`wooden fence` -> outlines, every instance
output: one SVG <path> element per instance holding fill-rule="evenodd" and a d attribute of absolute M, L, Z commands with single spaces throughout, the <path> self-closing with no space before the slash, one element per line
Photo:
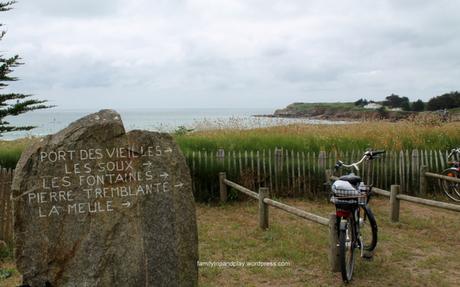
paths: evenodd
<path fill-rule="evenodd" d="M 219 184 L 220 202 L 225 203 L 228 197 L 227 186 L 245 194 L 251 198 L 258 200 L 259 204 L 258 206 L 259 210 L 259 227 L 263 230 L 269 229 L 269 206 L 271 206 L 284 211 L 292 215 L 305 219 L 323 226 L 328 226 L 329 234 L 329 248 L 328 257 L 331 271 L 336 272 L 340 271 L 339 261 L 338 238 L 338 230 L 336 214 L 332 213 L 327 218 L 311 213 L 305 211 L 271 199 L 269 189 L 265 187 L 260 187 L 258 193 L 227 179 L 225 172 L 219 172 Z"/>
<path fill-rule="evenodd" d="M 329 227 L 329 249 L 328 256 L 330 267 L 332 272 L 340 272 L 338 242 L 338 225 L 336 214 L 332 212 L 327 218 L 311 213 L 302 210 L 274 200 L 270 199 L 269 189 L 265 187 L 260 187 L 258 193 L 227 179 L 225 172 L 219 172 L 219 193 L 221 203 L 226 203 L 228 196 L 227 186 L 245 194 L 254 199 L 258 200 L 259 204 L 259 227 L 264 230 L 269 227 L 269 206 L 280 209 L 288 213 L 321 225 Z M 401 190 L 401 185 L 391 185 L 391 191 L 378 188 L 373 188 L 374 193 L 384 196 L 389 197 L 390 201 L 390 206 L 389 215 L 391 222 L 399 222 L 400 201 L 404 201 L 454 211 L 460 212 L 460 205 L 453 204 L 420 198 L 399 193 Z M 331 170 L 325 170 L 326 181 L 339 179 L 332 175 Z M 457 179 L 448 179 L 450 180 L 457 181 Z"/>
<path fill-rule="evenodd" d="M 328 225 L 328 219 L 287 205 L 269 198 L 269 189 L 265 187 L 259 187 L 259 194 L 251 190 L 231 181 L 226 178 L 226 173 L 222 171 L 219 175 L 220 195 L 220 200 L 223 204 L 227 199 L 227 186 L 234 188 L 234 189 L 243 193 L 254 199 L 259 200 L 260 220 L 260 227 L 264 229 L 268 228 L 268 205 L 285 211 L 289 213 L 297 216 L 317 223 L 323 225 Z"/>
<path fill-rule="evenodd" d="M 12 213 L 11 192 L 11 187 L 13 175 L 13 170 L 10 169 L 0 168 L 0 240 L 11 243 L 13 239 Z"/>
<path fill-rule="evenodd" d="M 399 222 L 400 206 L 400 201 L 405 201 L 417 204 L 448 210 L 453 211 L 460 212 L 460 205 L 451 203 L 449 203 L 421 198 L 404 194 L 401 193 L 401 187 L 398 185 L 391 185 L 390 191 L 385 190 L 378 188 L 374 188 L 372 189 L 374 193 L 387 197 L 389 197 L 390 203 L 390 220 L 393 222 Z M 437 178 L 441 177 L 446 180 L 457 182 L 460 180 L 456 178 L 444 177 L 444 176 L 432 173 L 421 174 L 421 177 L 427 176 L 431 176 Z M 326 169 L 326 178 L 332 180 L 339 179 L 335 176 L 331 176 L 331 171 Z M 422 166 L 421 170 L 424 170 L 424 167 Z"/>
<path fill-rule="evenodd" d="M 186 153 L 187 160 L 193 177 L 195 196 L 199 199 L 209 200 L 213 198 L 218 198 L 218 185 L 214 179 L 218 172 L 225 171 L 229 177 L 234 178 L 243 185 L 255 190 L 261 187 L 268 187 L 275 196 L 303 196 L 316 195 L 324 192 L 324 170 L 332 168 L 337 160 L 341 160 L 347 163 L 356 161 L 361 158 L 363 151 L 340 152 L 309 152 L 279 149 L 255 151 L 227 151 L 220 149 L 216 151 L 195 151 Z M 389 151 L 382 157 L 366 163 L 362 166 L 359 174 L 366 182 L 388 190 L 392 184 L 399 184 L 403 192 L 407 194 L 418 194 L 420 181 L 420 166 L 424 165 L 431 172 L 439 172 L 446 168 L 448 151 L 406 150 L 402 151 Z"/>

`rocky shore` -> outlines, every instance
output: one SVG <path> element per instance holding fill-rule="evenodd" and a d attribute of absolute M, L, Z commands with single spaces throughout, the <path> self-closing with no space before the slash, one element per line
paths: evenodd
<path fill-rule="evenodd" d="M 325 105 L 317 104 L 319 105 L 311 104 L 296 103 L 289 105 L 285 108 L 276 110 L 272 115 L 259 115 L 257 116 L 284 118 L 306 118 L 322 120 L 335 120 L 346 121 L 369 120 L 378 120 L 382 119 L 397 120 L 405 119 L 413 114 L 412 112 L 392 111 L 382 111 L 370 109 L 368 110 L 347 105 Z"/>

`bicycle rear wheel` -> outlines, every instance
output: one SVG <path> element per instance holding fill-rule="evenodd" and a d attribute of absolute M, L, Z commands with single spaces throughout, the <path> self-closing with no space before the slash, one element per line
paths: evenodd
<path fill-rule="evenodd" d="M 356 242 L 357 242 L 354 222 L 351 216 L 345 223 L 345 228 L 340 228 L 339 241 L 339 257 L 341 269 L 342 278 L 344 282 L 348 283 L 352 278 L 354 269 L 355 261 L 355 254 Z"/>
<path fill-rule="evenodd" d="M 440 179 L 440 184 L 443 190 L 447 197 L 448 197 L 452 200 L 458 202 L 460 202 L 460 184 L 458 183 Z M 443 175 L 456 178 L 460 178 L 460 174 L 458 171 L 451 169 L 447 169 L 442 172 L 442 176 Z"/>
<path fill-rule="evenodd" d="M 365 205 L 367 206 L 362 206 L 362 214 L 360 214 L 360 234 L 361 234 L 364 247 L 363 248 L 365 252 L 364 257 L 372 257 L 372 251 L 376 248 L 378 237 L 378 230 L 376 221 L 372 211 L 369 206 Z"/>

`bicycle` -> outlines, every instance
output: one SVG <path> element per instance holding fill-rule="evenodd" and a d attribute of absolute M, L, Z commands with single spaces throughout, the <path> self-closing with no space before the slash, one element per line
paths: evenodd
<path fill-rule="evenodd" d="M 447 160 L 450 167 L 442 171 L 442 175 L 446 176 L 460 179 L 460 162 L 456 161 L 453 157 L 460 154 L 460 148 L 456 148 L 451 150 L 447 157 Z M 460 202 L 460 183 L 446 180 L 440 179 L 440 184 L 443 190 L 447 197 L 456 202 Z M 454 159 L 453 161 L 448 161 L 451 157 Z"/>
<path fill-rule="evenodd" d="M 347 283 L 352 280 L 355 262 L 355 249 L 360 248 L 362 258 L 372 258 L 373 252 L 377 245 L 377 234 L 378 230 L 376 221 L 373 213 L 368 204 L 372 193 L 372 186 L 364 184 L 360 177 L 352 173 L 342 176 L 332 184 L 332 191 L 331 202 L 335 204 L 336 210 L 340 269 L 343 281 Z M 375 159 L 379 155 L 385 153 L 385 151 L 366 151 L 363 156 L 358 162 L 346 165 L 341 161 L 336 162 L 335 171 L 343 167 L 352 168 L 359 172 L 359 165 L 365 161 Z"/>

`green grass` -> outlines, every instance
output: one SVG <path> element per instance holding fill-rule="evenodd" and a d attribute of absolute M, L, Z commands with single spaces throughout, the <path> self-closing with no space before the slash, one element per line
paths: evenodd
<path fill-rule="evenodd" d="M 0 262 L 2 261 L 6 261 L 12 259 L 13 253 L 12 247 L 7 245 L 3 242 L 2 243 L 0 246 Z"/>
<path fill-rule="evenodd" d="M 327 254 L 328 250 L 328 232 L 327 228 L 287 214 L 274 208 L 270 208 L 270 227 L 266 232 L 258 229 L 257 201 L 234 203 L 216 207 L 202 204 L 198 205 L 199 238 L 200 261 L 287 261 L 291 265 L 287 267 L 264 267 L 260 268 L 246 267 L 200 267 L 200 286 L 342 286 L 340 275 L 329 270 Z M 389 199 L 376 198 L 371 204 L 374 209 L 379 226 L 379 240 L 374 259 L 368 262 L 357 257 L 353 286 L 454 286 L 460 278 L 456 268 L 460 263 L 460 250 L 451 246 L 460 233 L 456 225 L 457 213 L 405 203 L 401 204 L 401 222 L 395 225 L 388 220 Z M 310 202 L 284 199 L 288 204 L 325 216 L 335 208 L 327 201 L 316 201 Z M 427 224 L 419 225 L 420 218 L 424 218 Z"/>
<path fill-rule="evenodd" d="M 340 151 L 363 150 L 367 148 L 374 148 L 390 150 L 413 149 L 423 149 L 446 150 L 459 145 L 460 141 L 460 122 L 454 122 L 445 124 L 436 122 L 428 122 L 420 120 L 393 123 L 389 122 L 370 122 L 339 125 L 293 125 L 249 130 L 235 129 L 220 129 L 190 133 L 185 135 L 176 136 L 177 141 L 183 150 L 187 151 L 208 150 L 215 150 L 222 148 L 229 150 L 257 150 L 281 148 L 298 151 L 318 152 L 322 150 L 327 151 Z"/>
<path fill-rule="evenodd" d="M 7 168 L 14 168 L 21 155 L 22 152 L 28 145 L 37 140 L 36 138 L 23 138 L 25 139 L 20 139 L 12 141 L 0 141 L 0 167 Z"/>

